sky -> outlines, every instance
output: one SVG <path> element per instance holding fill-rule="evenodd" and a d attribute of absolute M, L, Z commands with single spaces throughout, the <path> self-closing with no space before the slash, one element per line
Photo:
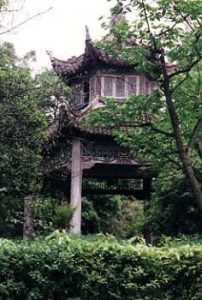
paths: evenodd
<path fill-rule="evenodd" d="M 101 21 L 98 20 L 101 15 L 107 16 L 111 7 L 113 2 L 109 2 L 106 0 L 13 0 L 12 8 L 20 11 L 10 14 L 6 19 L 9 28 L 43 11 L 45 11 L 52 7 L 50 11 L 35 18 L 7 34 L 0 35 L 1 40 L 5 40 L 14 43 L 18 56 L 22 56 L 27 52 L 31 50 L 36 50 L 37 56 L 37 61 L 34 68 L 39 69 L 45 67 L 50 67 L 49 59 L 45 51 L 50 49 L 57 58 L 66 59 L 74 55 L 79 55 L 84 51 L 85 31 L 85 24 L 89 27 L 91 38 L 95 40 L 101 38 L 103 31 L 101 27 Z"/>

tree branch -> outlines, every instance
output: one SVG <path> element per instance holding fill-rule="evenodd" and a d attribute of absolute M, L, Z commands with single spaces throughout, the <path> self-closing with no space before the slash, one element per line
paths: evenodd
<path fill-rule="evenodd" d="M 197 142 L 195 143 L 196 149 L 200 158 L 202 159 L 202 148 L 200 144 L 198 143 L 200 142 Z"/>
<path fill-rule="evenodd" d="M 142 0 L 142 4 L 145 17 L 146 23 L 147 23 L 148 31 L 150 34 L 153 42 L 154 48 L 157 52 L 158 49 L 157 48 L 156 41 L 150 27 L 149 20 L 147 15 L 147 11 L 145 5 L 144 0 Z"/>
<path fill-rule="evenodd" d="M 199 65 L 197 65 L 197 69 L 198 79 L 198 95 L 200 93 L 201 89 L 201 73 L 199 67 Z"/>
<path fill-rule="evenodd" d="M 190 156 L 194 146 L 198 130 L 199 130 L 202 124 L 202 118 L 200 118 L 195 125 L 192 131 L 191 136 L 186 149 L 187 156 Z"/>
<path fill-rule="evenodd" d="M 196 18 L 196 20 L 199 26 L 202 26 L 202 22 L 200 22 L 200 19 Z"/>
<path fill-rule="evenodd" d="M 189 72 L 187 72 L 185 77 L 177 84 L 175 84 L 177 85 L 173 87 L 171 91 L 172 93 L 182 84 L 186 81 L 189 75 Z"/>
<path fill-rule="evenodd" d="M 194 66 L 197 65 L 202 58 L 201 54 L 200 57 L 194 61 L 191 63 L 193 64 L 191 64 L 185 68 L 177 71 L 176 72 L 169 75 L 168 74 L 169 79 L 173 78 L 175 76 L 186 73 L 189 73 Z"/>
<path fill-rule="evenodd" d="M 0 13 L 5 13 L 18 12 L 21 10 L 17 9 L 6 9 L 4 10 L 0 10 Z"/>
<path fill-rule="evenodd" d="M 28 18 L 19 23 L 8 29 L 4 31 L 0 32 L 0 35 L 2 35 L 10 32 L 21 26 L 37 17 L 42 15 L 50 11 L 51 9 L 52 11 L 52 7 L 49 7 L 47 10 L 40 12 L 36 14 L 35 15 Z"/>
<path fill-rule="evenodd" d="M 133 126 L 136 127 L 146 127 L 150 129 L 155 132 L 162 134 L 168 137 L 172 138 L 174 137 L 174 133 L 168 132 L 165 131 L 161 129 L 156 127 L 151 123 L 147 122 L 149 123 L 144 123 L 137 125 Z"/>
<path fill-rule="evenodd" d="M 174 136 L 174 134 L 169 132 L 167 132 L 161 129 L 157 128 L 155 126 L 154 127 L 152 123 L 150 126 L 150 129 L 155 132 L 160 133 L 168 137 L 169 137 L 173 138 Z"/>
<path fill-rule="evenodd" d="M 189 21 L 187 19 L 188 15 L 185 15 L 185 17 L 179 9 L 178 9 L 176 5 L 174 5 L 174 10 L 177 10 L 175 11 L 179 13 L 179 14 L 187 25 L 188 25 L 191 30 L 194 31 L 194 29 L 191 25 Z"/>
<path fill-rule="evenodd" d="M 170 155 L 166 155 L 166 157 L 168 161 L 169 162 L 173 163 L 180 171 L 182 168 L 181 164 L 173 159 L 168 156 Z"/>
<path fill-rule="evenodd" d="M 174 29 L 177 24 L 179 24 L 179 21 L 176 21 L 171 27 L 165 30 L 160 32 L 157 34 L 155 35 L 158 36 L 162 36 L 169 32 L 173 29 Z"/>

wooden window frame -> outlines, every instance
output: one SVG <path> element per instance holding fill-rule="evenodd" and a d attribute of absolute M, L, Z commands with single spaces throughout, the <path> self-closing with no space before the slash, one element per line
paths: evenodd
<path fill-rule="evenodd" d="M 123 100 L 128 98 L 134 94 L 131 94 L 130 94 L 128 86 L 129 78 L 136 78 L 136 91 L 135 91 L 134 95 L 145 94 L 151 94 L 157 87 L 158 89 L 158 85 L 155 81 L 151 81 L 147 79 L 144 75 L 140 74 L 126 74 L 128 75 L 122 74 L 115 75 L 111 74 L 99 74 L 99 78 L 98 76 L 92 76 L 89 80 L 89 101 L 91 101 L 97 97 L 110 97 L 115 99 L 118 101 L 123 101 Z M 119 97 L 117 96 L 116 87 L 116 79 L 118 78 L 124 78 L 125 85 L 124 86 L 124 95 L 123 97 Z M 105 78 L 107 77 L 112 78 L 112 96 L 106 95 L 105 88 Z M 98 79 L 100 83 L 100 91 L 98 94 L 97 89 Z M 94 90 L 94 95 L 93 93 Z"/>
<path fill-rule="evenodd" d="M 96 79 L 98 79 L 94 76 L 90 78 L 89 83 L 89 101 L 92 101 L 96 96 Z"/>
<path fill-rule="evenodd" d="M 76 105 L 83 104 L 84 102 L 84 86 L 83 82 L 78 82 L 80 83 L 76 83 L 72 85 L 73 101 L 74 104 Z M 79 91 L 79 96 L 77 99 L 77 91 Z"/>
<path fill-rule="evenodd" d="M 111 97 L 116 99 L 119 101 L 126 99 L 132 95 L 129 95 L 128 82 L 129 81 L 128 78 L 135 78 L 136 80 L 136 93 L 135 91 L 134 95 L 139 95 L 140 93 L 140 75 L 107 75 L 107 74 L 101 76 L 101 96 L 106 97 Z M 123 97 L 119 97 L 117 96 L 116 85 L 116 79 L 118 78 L 124 78 L 124 95 Z M 112 96 L 106 95 L 105 90 L 105 78 L 106 78 L 108 77 L 112 78 Z"/>

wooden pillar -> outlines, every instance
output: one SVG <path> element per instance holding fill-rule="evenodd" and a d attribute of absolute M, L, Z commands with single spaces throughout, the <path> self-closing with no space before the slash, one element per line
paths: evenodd
<path fill-rule="evenodd" d="M 81 232 L 81 204 L 82 184 L 82 171 L 81 150 L 81 144 L 79 139 L 75 139 L 72 143 L 72 147 L 71 168 L 71 193 L 70 198 L 72 207 L 74 208 L 74 212 L 72 218 L 70 222 L 70 233 L 75 234 L 80 234 Z"/>

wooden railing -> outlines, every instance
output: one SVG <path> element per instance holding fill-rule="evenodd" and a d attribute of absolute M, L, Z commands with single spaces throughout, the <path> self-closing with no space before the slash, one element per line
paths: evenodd
<path fill-rule="evenodd" d="M 86 144 L 82 145 L 82 156 L 85 157 L 92 157 L 97 158 L 101 157 L 104 158 L 123 158 L 132 157 L 129 151 L 129 150 L 117 145 L 107 144 L 100 144 L 88 143 L 90 144 Z"/>
<path fill-rule="evenodd" d="M 126 191 L 143 190 L 143 180 L 141 179 L 104 179 L 84 178 L 83 181 L 83 189 L 94 190 L 106 190 L 117 191 L 115 190 L 122 191 Z"/>

